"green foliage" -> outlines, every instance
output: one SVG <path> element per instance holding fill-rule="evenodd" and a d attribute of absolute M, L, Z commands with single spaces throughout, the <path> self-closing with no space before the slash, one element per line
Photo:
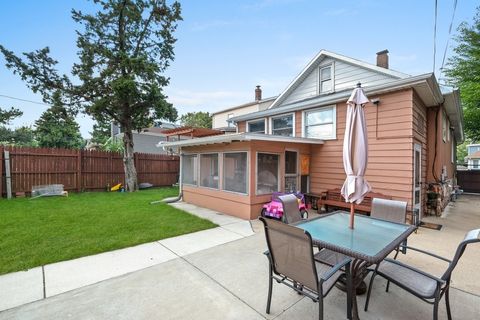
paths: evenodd
<path fill-rule="evenodd" d="M 102 150 L 106 151 L 117 152 L 123 152 L 124 150 L 124 146 L 121 140 L 117 138 L 110 138 L 103 144 L 102 145 Z"/>
<path fill-rule="evenodd" d="M 200 112 L 189 112 L 185 114 L 180 117 L 180 122 L 182 126 L 200 127 L 205 128 L 212 128 L 212 116 L 207 112 L 198 111 Z"/>
<path fill-rule="evenodd" d="M 105 144 L 107 141 L 111 136 L 111 124 L 110 122 L 105 120 L 100 120 L 102 121 L 96 121 L 96 122 L 93 126 L 93 131 L 89 133 L 92 135 L 91 142 L 97 144 Z"/>
<path fill-rule="evenodd" d="M 447 75 L 449 82 L 460 89 L 464 112 L 464 127 L 466 136 L 474 141 L 480 141 L 480 46 L 480 8 L 479 6 L 471 26 L 464 22 L 458 28 L 458 34 L 456 38 L 457 45 L 454 49 L 455 55 L 449 59 L 445 73 Z"/>
<path fill-rule="evenodd" d="M 54 96 L 54 104 L 42 114 L 40 118 L 35 123 L 36 127 L 35 136 L 39 146 L 44 147 L 59 148 L 78 149 L 83 146 L 84 142 L 79 130 L 79 126 L 75 120 L 73 114 L 63 106 L 60 97 L 60 93 L 57 91 Z"/>
<path fill-rule="evenodd" d="M 16 118 L 23 115 L 23 112 L 18 109 L 12 107 L 10 110 L 2 110 L 4 109 L 0 108 L 0 125 L 5 125 L 9 124 L 9 122 L 15 118 Z"/>
<path fill-rule="evenodd" d="M 471 142 L 471 141 L 467 139 L 461 144 L 457 145 L 457 163 L 460 164 L 464 164 L 465 162 L 465 158 L 468 154 L 467 145 L 472 143 Z"/>
<path fill-rule="evenodd" d="M 18 128 L 12 129 L 5 127 L 10 121 L 19 116 L 23 115 L 23 112 L 18 109 L 12 107 L 10 110 L 4 110 L 0 108 L 0 145 L 21 146 L 36 146 L 38 145 L 34 139 L 34 131 L 29 127 L 23 126 Z"/>
<path fill-rule="evenodd" d="M 0 200 L 0 253 L 0 274 L 29 269 L 34 267 L 123 248 L 211 228 L 217 226 L 211 222 L 197 217 L 163 203 L 152 206 L 150 202 L 178 194 L 178 188 L 156 188 L 133 193 L 105 192 L 71 194 L 67 197 L 47 197 L 34 199 L 22 198 L 8 200 Z"/>
<path fill-rule="evenodd" d="M 133 143 L 132 132 L 148 126 L 158 119 L 176 121 L 177 111 L 167 100 L 161 89 L 169 84 L 169 79 L 163 74 L 174 57 L 174 45 L 176 41 L 173 35 L 181 18 L 181 7 L 177 1 L 168 6 L 165 0 L 93 0 L 100 10 L 92 14 L 72 10 L 72 19 L 81 25 L 81 29 L 77 31 L 77 42 L 79 61 L 72 66 L 72 78 L 59 74 L 56 68 L 58 62 L 51 57 L 48 47 L 28 53 L 24 53 L 22 58 L 0 45 L 0 50 L 6 59 L 6 66 L 21 77 L 33 91 L 42 94 L 44 101 L 52 103 L 54 94 L 59 89 L 62 93 L 62 104 L 87 113 L 99 121 L 111 120 L 119 123 L 124 133 L 124 159 L 127 190 L 137 190 L 137 181 L 133 158 Z"/>
<path fill-rule="evenodd" d="M 30 127 L 24 126 L 18 128 L 12 129 L 7 128 L 0 125 L 0 144 L 3 145 L 17 146 L 34 147 L 38 147 L 38 143 L 35 139 L 35 134 L 34 130 Z"/>

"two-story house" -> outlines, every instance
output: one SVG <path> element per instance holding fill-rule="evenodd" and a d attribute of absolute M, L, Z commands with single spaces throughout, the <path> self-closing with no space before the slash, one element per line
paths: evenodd
<path fill-rule="evenodd" d="M 329 189 L 341 187 L 345 178 L 342 157 L 342 149 L 346 117 L 346 101 L 359 81 L 371 102 L 365 106 L 369 146 L 369 158 L 366 176 L 374 191 L 389 195 L 395 199 L 407 201 L 410 212 L 417 208 L 422 213 L 425 206 L 426 183 L 455 183 L 455 146 L 463 140 L 463 117 L 458 90 L 442 91 L 433 73 L 411 76 L 388 68 L 388 50 L 377 53 L 377 64 L 371 64 L 322 49 L 305 67 L 266 109 L 235 116 L 229 119 L 237 128 L 238 133 L 167 143 L 171 147 L 178 147 L 181 154 L 182 195 L 185 201 L 247 219 L 256 218 L 260 213 L 262 205 L 269 201 L 273 192 L 298 190 L 318 194 Z"/>
<path fill-rule="evenodd" d="M 467 145 L 467 152 L 468 154 L 465 160 L 467 161 L 467 169 L 472 170 L 480 170 L 480 144 L 469 144 L 471 145 Z"/>

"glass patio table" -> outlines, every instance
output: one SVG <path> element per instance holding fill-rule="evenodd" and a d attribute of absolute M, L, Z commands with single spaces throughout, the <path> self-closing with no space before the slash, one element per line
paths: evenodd
<path fill-rule="evenodd" d="M 336 211 L 311 220 L 299 222 L 296 226 L 309 232 L 312 238 L 312 242 L 319 247 L 329 249 L 336 252 L 342 253 L 352 258 L 350 272 L 352 279 L 352 286 L 351 290 L 353 318 L 358 320 L 358 312 L 356 300 L 356 288 L 363 280 L 367 274 L 367 266 L 380 262 L 406 239 L 415 230 L 415 226 L 404 224 L 391 222 L 360 215 L 355 215 L 355 225 L 354 229 L 349 229 L 349 213 L 345 211 Z"/>

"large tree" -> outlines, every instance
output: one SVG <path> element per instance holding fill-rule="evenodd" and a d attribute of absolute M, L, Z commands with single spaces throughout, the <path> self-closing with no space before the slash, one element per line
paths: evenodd
<path fill-rule="evenodd" d="M 25 146 L 36 146 L 36 143 L 34 139 L 34 131 L 29 127 L 23 126 L 18 128 L 12 129 L 6 127 L 10 122 L 12 120 L 24 114 L 18 109 L 12 107 L 9 110 L 0 108 L 0 144 L 10 145 Z"/>
<path fill-rule="evenodd" d="M 164 73 L 174 57 L 173 51 L 176 40 L 173 35 L 181 16 L 180 4 L 176 1 L 169 5 L 163 0 L 93 0 L 101 8 L 94 14 L 88 14 L 80 11 L 72 10 L 72 18 L 83 27 L 77 31 L 77 41 L 79 62 L 74 64 L 72 71 L 73 78 L 65 75 L 60 75 L 56 68 L 57 61 L 51 58 L 48 47 L 29 53 L 24 53 L 25 59 L 21 58 L 0 45 L 0 51 L 4 54 L 8 67 L 21 75 L 33 91 L 41 93 L 45 101 L 51 102 L 53 93 L 57 90 L 61 90 L 65 99 L 62 104 L 77 107 L 91 115 L 98 121 L 112 120 L 119 124 L 123 133 L 125 178 L 127 191 L 138 190 L 137 176 L 133 156 L 133 142 L 132 131 L 148 126 L 156 119 L 176 120 L 177 112 L 173 105 L 167 102 L 162 90 L 170 82 Z"/>
<path fill-rule="evenodd" d="M 80 133 L 79 126 L 74 117 L 74 114 L 63 105 L 60 98 L 60 93 L 58 90 L 53 96 L 53 105 L 45 111 L 35 123 L 36 127 L 35 134 L 36 139 L 41 147 L 57 148 L 78 149 L 84 145 L 84 141 Z"/>
<path fill-rule="evenodd" d="M 480 7 L 478 7 L 472 26 L 465 22 L 458 27 L 458 34 L 456 38 L 457 45 L 454 49 L 454 55 L 449 59 L 445 73 L 452 84 L 460 89 L 464 113 L 464 128 L 467 137 L 476 142 L 480 141 Z"/>
<path fill-rule="evenodd" d="M 23 112 L 18 109 L 12 107 L 10 110 L 8 110 L 0 108 L 0 125 L 5 125 L 9 124 L 12 119 L 13 121 L 13 119 L 23 115 Z"/>
<path fill-rule="evenodd" d="M 180 121 L 181 125 L 185 126 L 198 127 L 208 128 L 212 128 L 212 117 L 208 112 L 204 112 L 200 111 L 198 112 L 189 112 L 185 114 L 180 117 Z"/>

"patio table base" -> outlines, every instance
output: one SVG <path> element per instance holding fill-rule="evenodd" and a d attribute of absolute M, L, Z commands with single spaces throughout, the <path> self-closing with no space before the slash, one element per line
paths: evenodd
<path fill-rule="evenodd" d="M 335 285 L 335 287 L 344 292 L 347 292 L 346 275 L 344 274 L 342 274 Z M 364 280 L 357 286 L 356 291 L 356 295 L 361 295 L 365 294 L 367 290 L 367 286 Z"/>

